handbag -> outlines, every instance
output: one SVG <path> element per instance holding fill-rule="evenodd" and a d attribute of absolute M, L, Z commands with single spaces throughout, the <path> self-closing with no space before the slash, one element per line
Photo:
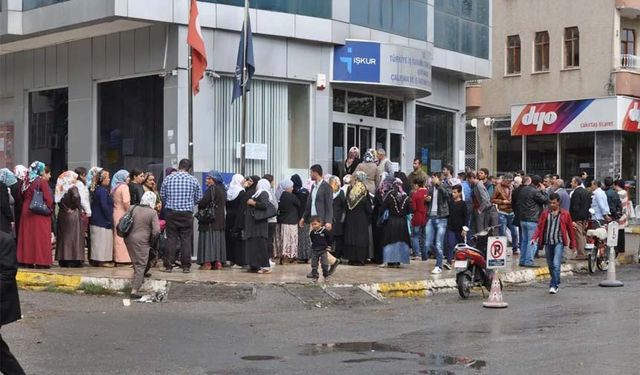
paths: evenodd
<path fill-rule="evenodd" d="M 32 212 L 39 215 L 48 216 L 51 214 L 51 211 L 44 201 L 43 193 L 39 185 L 34 192 L 29 208 Z"/>
<path fill-rule="evenodd" d="M 268 202 L 265 209 L 263 210 L 257 210 L 254 208 L 253 212 L 253 216 L 255 220 L 266 220 L 272 217 L 278 216 L 277 215 L 278 211 L 274 205 L 270 202 Z"/>
<path fill-rule="evenodd" d="M 125 238 L 131 232 L 133 221 L 133 212 L 137 206 L 133 206 L 119 221 L 116 227 L 117 236 Z"/>
<path fill-rule="evenodd" d="M 203 209 L 199 209 L 194 216 L 198 221 L 201 224 L 209 224 L 215 222 L 216 218 L 216 207 L 212 201 L 207 207 Z"/>
<path fill-rule="evenodd" d="M 389 209 L 384 209 L 379 215 L 377 221 L 377 225 L 380 226 L 384 225 L 387 220 L 389 219 Z"/>

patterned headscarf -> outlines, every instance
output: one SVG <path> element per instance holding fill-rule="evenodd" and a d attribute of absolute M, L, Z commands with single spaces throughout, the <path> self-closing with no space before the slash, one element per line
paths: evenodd
<path fill-rule="evenodd" d="M 14 171 L 13 172 L 16 177 L 17 178 L 24 181 L 27 177 L 28 173 L 28 168 L 22 165 L 17 165 L 14 169 Z"/>
<path fill-rule="evenodd" d="M 364 156 L 364 162 L 369 163 L 374 163 L 376 159 L 375 152 L 375 151 L 371 149 L 367 151 Z"/>
<path fill-rule="evenodd" d="M 348 209 L 352 210 L 359 204 L 361 200 L 367 196 L 368 191 L 364 183 L 367 178 L 366 172 L 358 171 L 353 174 L 353 178 L 355 178 L 355 182 L 350 191 L 347 198 Z"/>
<path fill-rule="evenodd" d="M 87 173 L 86 181 L 87 181 L 86 185 L 88 186 L 90 192 L 95 190 L 96 176 L 97 176 L 101 173 L 102 169 L 98 167 L 92 167 Z"/>
<path fill-rule="evenodd" d="M 66 171 L 59 175 L 57 179 L 56 184 L 54 198 L 56 203 L 59 203 L 64 196 L 69 190 L 71 187 L 76 186 L 76 182 L 78 181 L 78 174 L 72 171 Z"/>
<path fill-rule="evenodd" d="M 226 186 L 224 184 L 224 180 L 222 175 L 219 171 L 213 170 L 212 170 L 208 172 L 207 177 L 209 177 L 213 179 L 217 184 L 220 184 L 225 187 L 225 191 L 226 190 Z"/>
<path fill-rule="evenodd" d="M 387 193 L 391 191 L 392 190 L 394 186 L 395 178 L 390 176 L 388 176 L 381 182 L 378 191 L 381 193 L 382 197 L 385 197 Z"/>
<path fill-rule="evenodd" d="M 232 178 L 229 188 L 227 191 L 227 201 L 231 201 L 237 198 L 240 193 L 240 192 L 244 191 L 243 183 L 245 182 L 245 177 L 240 174 L 235 174 Z"/>
<path fill-rule="evenodd" d="M 293 181 L 285 179 L 281 181 L 278 185 L 276 189 L 275 195 L 277 200 L 279 201 L 284 191 L 285 191 L 290 188 L 293 188 L 294 184 L 293 185 Z"/>
<path fill-rule="evenodd" d="M 407 195 L 404 189 L 404 182 L 399 178 L 395 178 L 393 185 L 394 191 L 398 192 L 401 195 Z"/>
<path fill-rule="evenodd" d="M 126 170 L 122 169 L 117 172 L 114 175 L 111 182 L 111 194 L 113 194 L 117 187 L 118 187 L 123 184 L 126 184 L 126 180 L 129 176 L 129 172 Z"/>
<path fill-rule="evenodd" d="M 23 185 L 22 191 L 25 192 L 36 179 L 42 175 L 45 169 L 45 164 L 39 161 L 35 161 L 30 165 L 27 179 Z"/>
<path fill-rule="evenodd" d="M 156 208 L 155 207 L 157 201 L 157 197 L 155 193 L 151 191 L 146 191 L 141 198 L 140 203 L 141 206 L 147 206 L 152 208 Z"/>
<path fill-rule="evenodd" d="M 7 187 L 13 186 L 13 185 L 17 183 L 17 179 L 15 175 L 8 169 L 7 168 L 4 168 L 0 169 L 0 182 L 4 183 Z"/>

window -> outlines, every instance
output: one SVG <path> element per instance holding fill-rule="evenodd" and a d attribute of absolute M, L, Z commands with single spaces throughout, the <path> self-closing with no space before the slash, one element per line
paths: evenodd
<path fill-rule="evenodd" d="M 375 97 L 376 105 L 376 117 L 378 118 L 387 119 L 388 111 L 388 99 L 379 97 Z"/>
<path fill-rule="evenodd" d="M 535 60 L 534 67 L 534 71 L 539 72 L 549 71 L 549 35 L 547 31 L 543 31 L 535 33 L 535 52 L 534 56 Z"/>
<path fill-rule="evenodd" d="M 519 35 L 507 36 L 507 74 L 520 74 L 521 70 L 521 43 Z"/>
<path fill-rule="evenodd" d="M 54 179 L 67 168 L 68 138 L 68 88 L 58 89 L 34 92 L 29 94 L 29 131 L 28 135 L 29 141 L 29 160 L 38 160 L 46 164 L 51 170 Z"/>
<path fill-rule="evenodd" d="M 427 40 L 427 16 L 428 6 L 426 0 L 351 0 L 350 5 L 350 22 L 354 24 L 399 35 L 420 40 Z"/>
<path fill-rule="evenodd" d="M 345 110 L 346 92 L 344 90 L 334 89 L 333 92 L 333 111 L 340 112 L 345 112 Z"/>
<path fill-rule="evenodd" d="M 454 113 L 427 107 L 420 105 L 416 105 L 416 133 L 415 142 L 416 146 L 415 155 L 428 160 L 425 164 L 428 168 L 429 172 L 433 171 L 435 172 L 440 171 L 443 164 L 452 164 L 453 158 L 453 145 Z"/>
<path fill-rule="evenodd" d="M 344 138 L 345 124 L 339 123 L 333 123 L 333 160 L 332 171 L 333 175 L 339 176 L 341 177 L 345 175 L 344 166 L 343 162 L 346 155 L 347 150 L 345 150 L 344 142 Z"/>
<path fill-rule="evenodd" d="M 635 31 L 632 29 L 623 29 L 621 33 L 621 63 L 623 68 L 628 67 L 632 64 L 633 58 L 635 54 Z"/>
<path fill-rule="evenodd" d="M 578 27 L 570 27 L 565 29 L 564 39 L 565 59 L 565 68 L 578 67 L 579 65 L 579 32 Z"/>
<path fill-rule="evenodd" d="M 498 175 L 510 172 L 511 173 L 522 169 L 522 143 L 523 137 L 517 137 L 511 136 L 510 128 L 505 130 L 496 130 L 494 133 L 494 143 L 496 146 L 496 172 Z"/>
<path fill-rule="evenodd" d="M 531 175 L 536 174 L 543 177 L 546 174 L 553 174 L 557 173 L 557 135 L 538 135 L 526 137 L 526 172 Z"/>
<path fill-rule="evenodd" d="M 434 24 L 434 45 L 437 47 L 485 59 L 489 57 L 489 12 L 490 4 L 489 0 L 435 0 L 434 6 L 435 10 Z"/>
<path fill-rule="evenodd" d="M 384 149 L 385 151 L 389 150 L 387 148 L 387 129 L 377 128 L 375 130 L 375 137 L 376 135 L 375 144 L 375 148 L 376 150 L 380 149 Z"/>
<path fill-rule="evenodd" d="M 392 120 L 399 121 L 403 121 L 403 101 L 399 100 L 390 100 L 390 111 L 389 119 Z"/>
<path fill-rule="evenodd" d="M 571 177 L 579 175 L 580 171 L 585 170 L 591 175 L 593 175 L 594 167 L 595 132 L 586 132 L 584 133 L 560 134 L 560 141 L 562 161 L 560 174 L 565 182 L 569 182 Z"/>
<path fill-rule="evenodd" d="M 312 1 L 304 0 L 254 0 L 249 3 L 251 8 L 288 13 L 330 19 L 332 15 L 332 0 L 316 0 Z M 214 3 L 237 6 L 244 6 L 244 0 L 198 0 L 198 1 Z M 23 0 L 26 1 L 46 1 L 44 0 Z"/>
<path fill-rule="evenodd" d="M 374 97 L 370 95 L 363 94 L 352 92 L 348 92 L 348 113 L 353 114 L 374 117 Z"/>

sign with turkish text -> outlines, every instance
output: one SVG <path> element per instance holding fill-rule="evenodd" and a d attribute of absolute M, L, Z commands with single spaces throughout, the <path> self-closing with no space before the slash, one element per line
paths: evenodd
<path fill-rule="evenodd" d="M 608 234 L 607 241 L 607 246 L 609 246 L 613 247 L 618 245 L 619 225 L 617 222 L 613 221 L 607 225 Z"/>
<path fill-rule="evenodd" d="M 506 265 L 506 245 L 507 241 L 505 236 L 500 236 L 488 237 L 487 248 L 487 269 L 504 268 Z"/>

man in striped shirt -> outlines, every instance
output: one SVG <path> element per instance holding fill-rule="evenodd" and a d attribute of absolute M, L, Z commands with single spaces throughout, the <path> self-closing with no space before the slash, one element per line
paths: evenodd
<path fill-rule="evenodd" d="M 560 208 L 561 200 L 560 196 L 556 192 L 549 195 L 549 208 L 540 215 L 535 233 L 531 242 L 532 246 L 537 240 L 538 245 L 545 246 L 545 252 L 547 263 L 551 276 L 549 293 L 554 294 L 558 292 L 560 281 L 560 269 L 564 247 L 575 248 L 575 233 L 570 213 L 566 210 Z"/>

